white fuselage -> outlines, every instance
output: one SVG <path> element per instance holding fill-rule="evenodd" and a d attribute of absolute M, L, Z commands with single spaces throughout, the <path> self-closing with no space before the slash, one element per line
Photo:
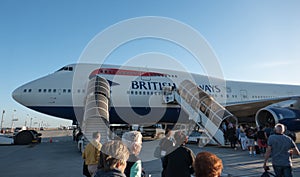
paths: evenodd
<path fill-rule="evenodd" d="M 152 118 L 156 121 L 172 122 L 175 116 L 179 116 L 180 106 L 175 104 L 171 105 L 167 105 L 162 102 L 162 86 L 178 86 L 182 80 L 189 79 L 193 81 L 216 100 L 223 105 L 232 104 L 283 97 L 300 95 L 300 86 L 243 82 L 229 81 L 224 81 L 220 79 L 209 78 L 206 76 L 179 71 L 131 67 L 124 67 L 112 65 L 106 65 L 86 64 L 72 64 L 64 67 L 54 73 L 38 79 L 21 86 L 13 92 L 13 98 L 21 104 L 31 109 L 51 115 L 74 120 L 82 115 L 88 80 L 94 75 L 98 75 L 107 79 L 111 85 L 110 116 L 110 121 L 120 123 L 124 116 L 138 116 L 141 118 Z M 79 114 L 74 114 L 73 108 L 78 110 Z"/>

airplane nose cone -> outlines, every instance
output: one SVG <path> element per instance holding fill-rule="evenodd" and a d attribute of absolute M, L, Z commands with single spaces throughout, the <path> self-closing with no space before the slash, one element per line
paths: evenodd
<path fill-rule="evenodd" d="M 15 89 L 12 93 L 12 96 L 14 100 L 20 103 L 21 103 L 22 100 L 21 99 L 22 95 L 21 97 L 21 88 L 19 88 Z"/>

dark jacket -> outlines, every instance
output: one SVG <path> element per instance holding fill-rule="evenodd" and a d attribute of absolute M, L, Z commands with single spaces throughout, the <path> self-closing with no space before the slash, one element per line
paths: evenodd
<path fill-rule="evenodd" d="M 165 159 L 163 162 L 163 175 L 166 177 L 190 177 L 194 172 L 192 165 L 195 159 L 195 156 L 191 149 L 190 149 L 183 145 L 182 145 L 178 147 L 172 152 L 166 156 L 165 155 Z"/>
<path fill-rule="evenodd" d="M 114 169 L 109 171 L 105 171 L 101 169 L 97 171 L 94 177 L 126 177 L 125 174 L 124 174 L 118 169 Z"/>
<path fill-rule="evenodd" d="M 233 126 L 231 129 L 230 127 L 227 131 L 227 133 L 229 141 L 235 141 L 237 139 L 236 134 L 236 130 Z"/>

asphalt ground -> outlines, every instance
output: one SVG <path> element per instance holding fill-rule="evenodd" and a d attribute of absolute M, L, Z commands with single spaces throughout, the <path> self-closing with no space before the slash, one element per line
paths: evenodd
<path fill-rule="evenodd" d="M 49 136 L 44 137 L 41 144 L 17 146 L 18 145 L 4 145 L 0 146 L 0 176 L 7 177 L 24 176 L 63 177 L 82 177 L 82 162 L 81 154 L 77 148 L 77 144 L 72 141 L 72 136 L 60 136 L 56 137 Z M 259 154 L 250 158 L 247 151 L 243 151 L 239 149 L 235 150 L 228 147 L 220 147 L 214 146 L 198 147 L 196 143 L 187 145 L 192 149 L 195 154 L 202 151 L 208 151 L 214 153 L 222 159 L 224 167 L 222 176 L 226 176 L 230 175 L 234 177 L 259 177 L 263 172 L 263 157 Z M 151 174 L 151 177 L 159 177 L 162 169 L 160 159 L 153 158 L 154 147 L 157 145 L 158 141 L 144 141 L 141 156 L 143 162 L 143 166 L 147 175 Z M 293 158 L 293 166 L 294 176 L 300 176 L 300 157 Z M 50 138 L 52 139 L 52 143 L 50 143 Z"/>

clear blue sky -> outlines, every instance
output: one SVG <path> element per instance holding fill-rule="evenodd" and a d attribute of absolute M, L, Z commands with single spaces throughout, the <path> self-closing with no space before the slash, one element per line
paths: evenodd
<path fill-rule="evenodd" d="M 236 80 L 292 84 L 300 84 L 300 71 L 299 67 L 300 61 L 300 0 L 264 0 L 242 1 L 238 0 L 220 1 L 204 1 L 194 0 L 177 2 L 173 0 L 159 1 L 102 1 L 60 0 L 43 1 L 37 0 L 0 0 L 0 52 L 1 64 L 0 111 L 5 110 L 4 121 L 5 126 L 11 126 L 12 111 L 16 109 L 16 117 L 20 120 L 15 124 L 23 125 L 27 117 L 33 117 L 35 122 L 47 122 L 50 126 L 65 125 L 70 123 L 34 112 L 16 103 L 11 97 L 12 91 L 20 85 L 53 72 L 66 64 L 76 63 L 84 48 L 93 37 L 111 25 L 130 18 L 145 16 L 159 16 L 175 19 L 193 27 L 206 39 L 216 53 L 226 79 Z M 111 57 L 111 63 L 118 64 L 118 59 Z M 197 72 L 197 68 L 190 67 L 191 72 Z M 164 52 L 171 55 L 174 50 Z M 185 57 L 184 62 L 189 63 L 189 59 Z M 134 49 L 134 45 L 129 48 Z"/>

